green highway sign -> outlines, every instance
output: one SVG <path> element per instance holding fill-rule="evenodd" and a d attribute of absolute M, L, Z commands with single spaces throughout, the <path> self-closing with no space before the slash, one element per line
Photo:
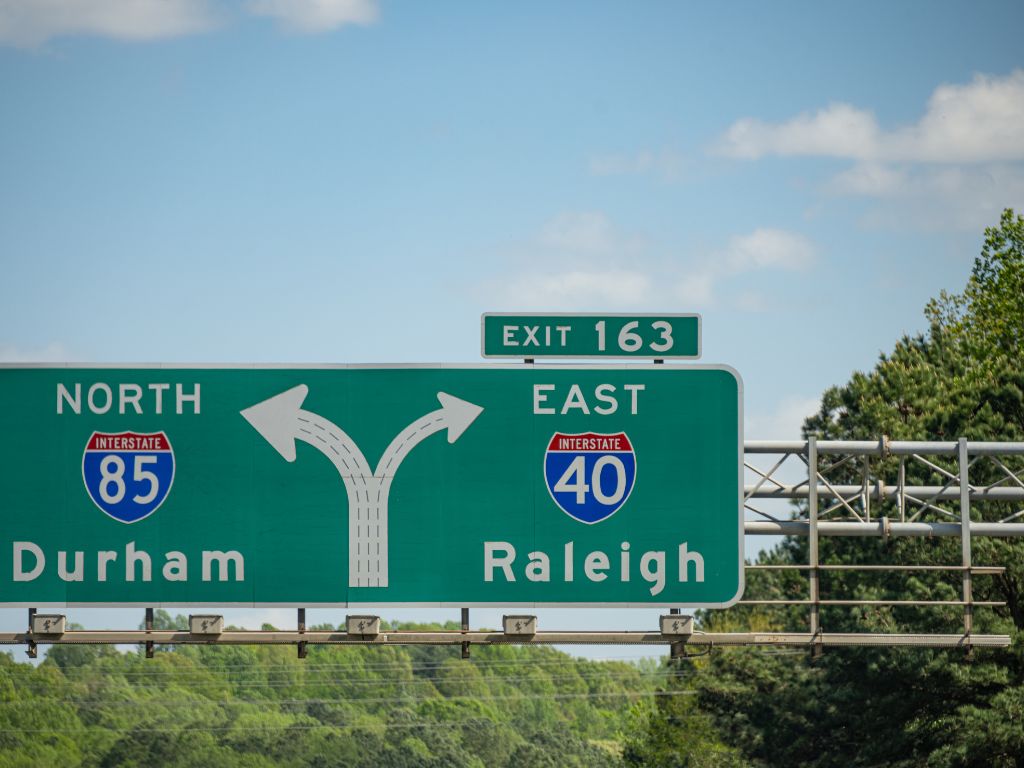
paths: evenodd
<path fill-rule="evenodd" d="M 530 314 L 483 313 L 481 321 L 481 351 L 484 358 L 597 358 L 698 359 L 701 354 L 701 317 L 695 314 Z"/>
<path fill-rule="evenodd" d="M 741 381 L 729 367 L 628 365 L 578 366 L 493 364 L 473 366 L 200 367 L 158 366 L 0 366 L 0 605 L 35 607 L 75 605 L 220 605 L 333 606 L 394 604 L 432 606 L 727 606 L 743 592 Z"/>

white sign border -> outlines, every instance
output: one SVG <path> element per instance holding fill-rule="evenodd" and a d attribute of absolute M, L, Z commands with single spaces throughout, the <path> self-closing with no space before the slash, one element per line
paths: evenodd
<path fill-rule="evenodd" d="M 368 609 L 381 606 L 391 608 L 639 608 L 653 609 L 670 608 L 696 609 L 709 608 L 725 609 L 733 606 L 741 599 L 745 589 L 744 498 L 744 450 L 743 379 L 736 369 L 726 364 L 674 364 L 628 363 L 588 364 L 534 363 L 527 368 L 523 363 L 372 363 L 348 364 L 306 363 L 0 363 L 0 370 L 159 370 L 174 371 L 197 370 L 355 370 L 379 369 L 476 370 L 523 370 L 544 368 L 554 370 L 635 370 L 656 373 L 690 370 L 716 370 L 728 373 L 734 378 L 737 388 L 737 430 L 738 574 L 736 595 L 724 602 L 698 603 L 659 602 L 443 602 L 359 601 L 323 602 L 173 602 L 152 601 L 132 602 L 0 602 L 0 608 L 129 608 L 206 607 L 241 608 L 350 608 Z"/>
<path fill-rule="evenodd" d="M 625 359 L 636 360 L 697 360 L 701 358 L 703 349 L 702 344 L 703 318 L 700 313 L 630 313 L 572 312 L 483 312 L 481 316 L 480 352 L 483 359 L 533 359 L 537 357 L 545 359 L 576 360 L 598 359 L 603 360 L 621 360 Z M 487 317 L 555 317 L 578 318 L 695 318 L 697 322 L 697 352 L 693 355 L 668 354 L 662 355 L 655 353 L 650 355 L 610 354 L 584 355 L 562 355 L 543 353 L 539 355 L 524 354 L 499 354 L 486 352 L 485 331 Z"/>

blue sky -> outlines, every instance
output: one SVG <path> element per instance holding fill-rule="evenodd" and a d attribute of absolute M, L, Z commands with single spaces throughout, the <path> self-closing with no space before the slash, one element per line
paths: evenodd
<path fill-rule="evenodd" d="M 365 0 L 8 0 L 0 12 L 0 361 L 343 362 L 476 361 L 480 312 L 502 310 L 700 312 L 704 319 L 704 361 L 732 364 L 745 379 L 748 438 L 792 438 L 825 387 L 867 367 L 902 334 L 923 330 L 922 306 L 940 291 L 961 289 L 983 235 L 1004 207 L 1024 208 L 1024 8 L 1019 2 L 697 3 L 672 2 L 426 3 Z M 639 613 L 595 618 L 597 625 L 637 623 Z M 4 611 L 4 625 L 20 625 L 24 617 Z"/>

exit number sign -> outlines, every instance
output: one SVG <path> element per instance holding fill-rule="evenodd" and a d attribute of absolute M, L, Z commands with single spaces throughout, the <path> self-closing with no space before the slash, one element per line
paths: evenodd
<path fill-rule="evenodd" d="M 700 357 L 700 316 L 695 314 L 520 314 L 486 313 L 482 316 L 482 355 L 486 358 L 526 358 L 545 357 L 568 358 L 653 358 L 696 359 Z"/>

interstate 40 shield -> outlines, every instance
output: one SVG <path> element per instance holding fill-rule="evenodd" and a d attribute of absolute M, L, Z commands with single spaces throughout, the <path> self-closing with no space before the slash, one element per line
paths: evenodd
<path fill-rule="evenodd" d="M 587 433 L 567 434 L 556 432 L 552 437 L 545 455 L 545 482 L 554 502 L 573 519 L 589 524 L 598 523 L 610 517 L 624 505 L 632 492 L 636 477 L 637 463 L 633 447 L 626 433 L 606 434 Z"/>

